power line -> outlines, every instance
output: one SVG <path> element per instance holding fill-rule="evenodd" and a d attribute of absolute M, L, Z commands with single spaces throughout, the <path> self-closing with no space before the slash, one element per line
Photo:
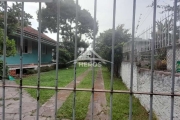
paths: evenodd
<path fill-rule="evenodd" d="M 139 24 L 139 27 L 143 25 L 143 24 L 152 12 L 153 10 L 154 9 L 149 9 L 147 16 L 145 18 L 141 24 L 140 26 Z M 160 1 L 161 0 L 158 0 L 157 3 Z"/>

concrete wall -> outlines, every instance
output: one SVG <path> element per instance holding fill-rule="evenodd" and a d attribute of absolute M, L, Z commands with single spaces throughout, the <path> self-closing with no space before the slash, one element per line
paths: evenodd
<path fill-rule="evenodd" d="M 170 70 L 172 69 L 172 60 L 173 58 L 172 47 L 168 47 L 167 50 L 167 57 L 166 55 L 167 61 L 167 69 Z M 180 45 L 176 46 L 176 62 L 179 61 L 180 61 L 180 46 L 178 46 Z M 175 62 L 175 64 L 176 64 L 176 63 Z"/>
<path fill-rule="evenodd" d="M 133 85 L 133 89 L 134 91 L 138 91 L 149 92 L 150 90 L 150 82 L 151 74 L 150 70 L 144 69 L 138 69 L 134 63 L 133 74 L 133 81 L 134 79 Z M 154 96 L 153 99 L 153 109 L 158 119 L 159 118 L 161 120 L 168 120 L 170 119 L 171 105 L 171 97 L 167 96 Z M 155 71 L 154 78 L 154 89 L 153 87 L 154 92 L 165 92 L 170 93 L 171 91 L 171 75 L 169 72 Z M 128 62 L 123 62 L 121 68 L 121 74 L 123 81 L 127 86 L 129 89 L 130 81 L 130 76 L 131 64 Z M 180 97 L 175 97 L 174 112 L 174 120 L 179 120 L 180 118 Z M 149 95 L 134 95 L 140 100 L 141 104 L 145 107 L 148 112 L 150 104 L 149 106 L 150 99 Z M 178 74 L 176 74 L 175 81 L 175 93 L 180 93 L 180 75 Z"/>

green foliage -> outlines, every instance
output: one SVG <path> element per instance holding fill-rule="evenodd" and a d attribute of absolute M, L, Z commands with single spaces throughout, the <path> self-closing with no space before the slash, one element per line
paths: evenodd
<path fill-rule="evenodd" d="M 3 75 L 3 62 L 4 61 L 0 60 L 0 79 L 2 79 Z M 5 73 L 6 71 L 6 76 L 5 76 L 7 79 L 8 75 L 8 67 L 6 65 L 6 69 Z"/>
<path fill-rule="evenodd" d="M 74 26 L 76 15 L 76 5 L 74 1 L 75 0 L 60 0 L 60 15 L 61 27 L 60 25 L 62 32 L 61 30 L 61 35 L 62 35 L 64 39 L 69 39 L 72 41 L 73 41 L 75 30 L 75 26 Z M 55 24 L 57 20 L 57 1 L 53 1 L 55 2 L 47 3 L 45 8 L 42 8 L 42 31 L 46 31 L 47 28 L 50 32 L 57 32 L 57 25 Z M 77 29 L 78 35 L 81 39 L 81 35 L 83 34 L 87 36 L 92 37 L 93 31 L 93 23 L 94 21 L 91 15 L 87 10 L 83 9 L 78 5 L 78 27 Z M 97 32 L 98 28 L 97 30 L 96 28 L 96 34 Z"/>
<path fill-rule="evenodd" d="M 31 69 L 27 69 L 26 72 L 26 74 L 30 75 L 31 74 L 36 74 L 37 72 L 37 70 Z"/>
<path fill-rule="evenodd" d="M 15 41 L 13 39 L 11 40 L 8 39 L 8 37 L 6 37 L 6 57 L 12 56 L 16 54 L 16 52 Z M 0 27 L 0 56 L 3 55 L 3 44 L 4 36 L 3 31 Z"/>
<path fill-rule="evenodd" d="M 155 69 L 160 70 L 167 70 L 167 61 L 165 60 L 159 60 L 156 62 Z"/>
<path fill-rule="evenodd" d="M 122 47 L 123 43 L 128 41 L 129 39 L 130 41 L 130 34 L 129 34 L 127 29 L 124 29 L 124 25 L 121 25 L 117 27 L 115 32 L 114 51 L 114 72 L 116 76 L 119 76 L 119 72 L 121 64 L 123 58 L 122 51 Z M 101 35 L 97 38 L 96 51 L 102 58 L 107 60 L 110 61 L 111 61 L 111 57 L 112 43 L 112 29 L 110 29 L 106 31 L 100 34 Z M 105 65 L 107 66 L 110 71 L 110 64 Z"/>
<path fill-rule="evenodd" d="M 7 27 L 7 31 L 8 35 L 13 33 L 21 24 L 21 22 L 20 22 L 22 18 L 21 19 L 22 3 L 16 3 L 18 2 L 14 3 L 13 2 L 12 6 L 8 6 L 7 11 L 7 22 L 8 26 Z M 4 26 L 4 5 L 1 1 L 0 6 L 0 28 L 2 28 L 3 30 Z M 32 23 L 28 20 L 34 18 L 29 14 L 25 12 L 24 13 L 24 26 L 32 25 L 30 24 Z"/>
<path fill-rule="evenodd" d="M 53 69 L 53 68 L 48 66 L 44 66 L 42 67 L 41 68 L 41 72 L 47 72 Z"/>
<path fill-rule="evenodd" d="M 68 60 L 73 60 L 74 58 L 75 43 L 71 41 L 66 41 L 64 40 L 62 44 L 63 44 L 64 48 L 59 48 L 62 49 L 66 49 L 68 53 L 69 55 L 70 53 L 70 59 Z M 86 50 L 89 45 L 90 44 L 88 44 L 84 41 L 79 41 L 78 39 L 77 44 L 77 48 L 78 52 L 77 50 L 77 56 L 79 56 L 81 52 L 81 50 L 79 49 L 83 48 L 84 52 Z"/>
<path fill-rule="evenodd" d="M 76 21 L 76 3 L 73 1 L 75 0 L 60 0 L 60 23 L 61 21 L 60 28 L 61 29 L 60 33 L 62 37 L 63 43 L 63 45 L 68 52 L 69 50 L 69 52 L 71 56 L 71 60 L 75 59 L 74 58 L 74 54 L 75 38 L 75 33 L 76 29 L 75 25 Z M 88 46 L 89 46 L 85 39 L 82 38 L 92 38 L 93 34 L 94 26 L 94 20 L 89 11 L 82 9 L 78 4 L 78 17 L 77 36 L 77 49 L 78 55 L 83 48 L 84 52 Z M 50 3 L 46 3 L 46 7 L 44 8 L 42 8 L 42 32 L 47 32 L 48 29 L 51 32 L 56 33 L 57 31 L 57 25 L 55 24 L 53 24 L 57 22 L 57 1 L 54 1 Z M 96 29 L 95 33 L 97 33 L 98 29 L 98 23 L 96 23 Z"/>
<path fill-rule="evenodd" d="M 71 57 L 69 52 L 64 48 L 59 48 L 59 55 L 60 53 L 59 57 L 60 55 L 59 59 L 60 63 L 65 64 L 70 61 L 70 59 Z"/>
<path fill-rule="evenodd" d="M 60 66 L 59 65 L 60 68 L 69 66 L 71 64 L 66 64 L 72 60 L 71 58 L 73 57 L 71 57 L 73 53 L 71 53 L 66 49 L 64 47 L 60 47 L 59 50 L 59 58 L 58 58 Z M 56 58 L 56 54 L 52 57 L 54 57 L 55 60 Z M 71 46 L 69 46 L 69 49 L 71 49 Z"/>

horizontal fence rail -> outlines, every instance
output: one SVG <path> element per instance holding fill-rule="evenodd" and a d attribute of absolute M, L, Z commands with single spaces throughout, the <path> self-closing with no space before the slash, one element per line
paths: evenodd
<path fill-rule="evenodd" d="M 129 93 L 133 94 L 137 94 L 152 95 L 167 96 L 180 96 L 180 94 L 175 93 L 173 94 L 169 93 L 165 93 L 161 92 L 162 93 L 156 92 L 152 92 L 154 93 L 148 92 L 133 92 L 122 90 L 112 90 L 114 91 L 109 90 L 95 89 L 94 88 L 93 92 L 98 92 L 113 93 L 114 93 L 131 94 Z M 61 90 L 76 91 L 83 91 L 92 92 L 92 89 L 84 89 L 78 88 L 74 89 L 72 88 L 68 88 L 58 87 L 57 90 Z M 57 89 L 53 87 L 40 87 L 38 88 L 40 89 L 55 90 Z M 38 87 L 36 86 L 22 86 L 22 88 L 26 88 L 37 89 Z M 15 88 L 19 88 L 19 86 L 6 85 L 3 87 Z M 0 87 L 2 87 L 1 85 Z"/>

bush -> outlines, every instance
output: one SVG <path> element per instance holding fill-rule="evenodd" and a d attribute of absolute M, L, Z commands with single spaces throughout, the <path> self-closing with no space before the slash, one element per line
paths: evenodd
<path fill-rule="evenodd" d="M 37 70 L 31 69 L 27 69 L 26 72 L 26 74 L 29 74 L 27 75 L 32 74 L 36 74 L 37 72 Z"/>
<path fill-rule="evenodd" d="M 42 67 L 41 68 L 41 72 L 47 72 L 53 69 L 53 68 L 48 66 L 44 66 Z"/>
<path fill-rule="evenodd" d="M 165 60 L 158 60 L 156 66 L 157 70 L 166 70 L 167 68 L 167 61 Z"/>
<path fill-rule="evenodd" d="M 50 70 L 55 70 L 56 69 L 56 65 L 52 65 L 51 67 L 50 65 Z"/>
<path fill-rule="evenodd" d="M 3 62 L 4 61 L 0 60 L 0 79 L 2 79 L 3 75 Z M 6 66 L 6 76 L 4 77 L 8 78 L 8 66 Z"/>
<path fill-rule="evenodd" d="M 141 67 L 141 62 L 137 62 L 136 65 L 137 67 Z"/>
<path fill-rule="evenodd" d="M 65 68 L 71 65 L 72 64 L 66 64 L 72 60 L 72 58 L 71 60 L 72 56 L 71 54 L 67 49 L 63 48 L 59 48 L 59 56 L 58 61 L 59 59 L 59 63 L 58 67 L 61 68 Z M 56 54 L 52 57 L 55 59 L 56 59 Z"/>

